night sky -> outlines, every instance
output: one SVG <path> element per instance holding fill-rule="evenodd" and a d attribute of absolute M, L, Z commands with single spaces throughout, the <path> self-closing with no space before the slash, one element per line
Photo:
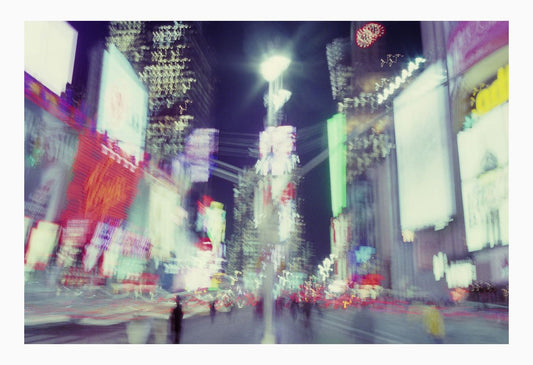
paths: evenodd
<path fill-rule="evenodd" d="M 215 80 L 216 87 L 214 116 L 215 128 L 219 129 L 220 152 L 216 159 L 241 168 L 255 165 L 256 157 L 250 156 L 249 148 L 256 150 L 260 132 L 263 128 L 266 110 L 262 101 L 268 86 L 259 73 L 259 66 L 266 52 L 274 48 L 289 51 L 292 61 L 284 76 L 284 87 L 292 92 L 291 98 L 284 108 L 286 120 L 282 123 L 295 126 L 297 130 L 297 153 L 303 166 L 314 157 L 327 148 L 326 120 L 337 111 L 332 98 L 326 56 L 326 45 L 337 37 L 349 37 L 350 23 L 317 21 L 310 22 L 290 21 L 275 22 L 229 21 L 211 21 L 202 23 L 204 34 L 212 48 L 216 59 Z M 329 220 L 331 215 L 329 173 L 329 167 L 327 159 L 306 175 L 297 193 L 303 200 L 302 214 L 306 225 L 305 240 L 311 243 L 316 255 L 316 264 L 329 254 Z M 87 83 L 88 52 L 95 42 L 103 39 L 107 33 L 106 22 L 69 22 L 79 31 L 77 59 L 73 77 L 73 83 L 82 84 Z M 209 181 L 209 192 L 215 200 L 224 203 L 227 214 L 226 238 L 231 238 L 233 218 L 233 184 L 214 175 Z M 241 147 L 224 148 L 235 141 L 244 143 Z"/>

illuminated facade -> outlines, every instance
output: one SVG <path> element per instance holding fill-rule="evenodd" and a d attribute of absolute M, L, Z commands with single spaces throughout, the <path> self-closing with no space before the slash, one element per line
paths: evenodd
<path fill-rule="evenodd" d="M 194 231 L 197 218 L 196 197 L 205 194 L 206 185 L 210 172 L 210 160 L 218 144 L 218 132 L 210 128 L 213 124 L 212 109 L 214 89 L 213 74 L 214 58 L 208 45 L 203 36 L 200 22 L 162 21 L 121 21 L 109 23 L 109 35 L 106 40 L 109 48 L 112 44 L 127 57 L 142 82 L 146 85 L 148 93 L 148 125 L 146 129 L 146 151 L 150 156 L 150 163 L 146 171 L 150 188 L 149 201 L 153 212 L 148 229 L 155 241 L 154 252 L 158 260 L 163 260 L 166 275 L 172 277 L 170 286 L 185 288 L 200 280 L 199 273 L 193 273 L 188 265 L 202 255 L 194 247 L 195 236 L 202 233 Z M 161 213 L 162 206 L 176 214 Z"/>
<path fill-rule="evenodd" d="M 239 177 L 239 182 L 234 189 L 234 231 L 227 244 L 227 255 L 228 259 L 226 272 L 233 275 L 236 271 L 241 272 L 245 282 L 252 282 L 261 268 L 262 262 L 262 244 L 259 239 L 260 231 L 257 224 L 259 212 L 264 205 L 264 201 L 271 199 L 272 195 L 263 183 L 262 177 L 254 168 L 243 169 Z M 305 225 L 302 217 L 298 214 L 300 202 L 296 194 L 299 179 L 296 172 L 290 179 L 280 180 L 285 188 L 279 189 L 278 198 L 280 202 L 279 221 L 273 226 L 278 230 L 277 235 L 282 243 L 276 252 L 278 265 L 275 270 L 289 268 L 294 272 L 303 272 L 309 263 L 310 254 L 303 239 Z"/>
<path fill-rule="evenodd" d="M 357 257 L 351 253 L 366 242 L 375 249 L 376 269 L 384 278 L 383 285 L 402 296 L 414 287 L 435 298 L 448 298 L 450 290 L 467 287 L 476 280 L 505 286 L 508 281 L 508 217 L 507 154 L 508 105 L 508 22 L 380 22 L 384 29 L 369 26 L 364 22 L 353 22 L 352 26 L 351 77 L 342 83 L 351 87 L 353 94 L 337 97 L 339 111 L 346 114 L 348 138 L 347 168 L 348 202 L 347 212 L 352 215 L 352 240 L 347 262 L 352 257 L 357 265 Z M 412 30 L 411 42 L 394 37 L 395 27 L 404 27 L 403 37 Z M 372 199 L 357 199 L 369 193 Z"/>
<path fill-rule="evenodd" d="M 346 268 L 347 276 L 361 271 L 355 253 L 361 245 L 374 248 L 372 258 L 374 271 L 367 274 L 380 273 L 384 278 L 382 285 L 390 288 L 393 275 L 391 271 L 392 248 L 398 241 L 399 222 L 394 207 L 397 202 L 397 193 L 392 182 L 396 180 L 396 162 L 393 120 L 390 114 L 390 101 L 395 93 L 415 75 L 415 64 L 408 68 L 409 62 L 419 56 L 420 38 L 416 39 L 417 22 L 352 22 L 350 37 L 336 40 L 328 46 L 328 65 L 332 82 L 332 93 L 338 104 L 338 112 L 345 115 L 346 151 L 346 200 L 344 214 L 350 217 L 349 222 L 350 240 L 346 244 L 344 262 L 338 262 Z M 397 31 L 401 28 L 414 30 L 414 37 L 398 41 Z M 402 68 L 406 70 L 402 77 Z M 332 176 L 332 187 L 335 182 Z"/>
<path fill-rule="evenodd" d="M 206 42 L 202 35 L 200 22 L 134 22 L 110 22 L 108 44 L 115 44 L 120 51 L 125 54 L 136 70 L 141 80 L 147 85 L 149 93 L 149 124 L 146 134 L 147 151 L 164 165 L 168 167 L 177 154 L 183 152 L 187 136 L 194 127 L 209 127 L 213 125 L 211 110 L 214 92 L 213 79 L 213 69 L 214 59 Z"/>
<path fill-rule="evenodd" d="M 327 121 L 328 142 L 329 162 L 332 208 L 333 217 L 337 217 L 346 206 L 346 125 L 346 118 L 344 114 L 338 113 Z"/>
<path fill-rule="evenodd" d="M 464 225 L 464 238 L 471 262 L 475 267 L 475 283 L 489 283 L 499 289 L 506 289 L 509 283 L 509 188 L 508 184 L 509 140 L 509 23 L 504 21 L 485 21 L 483 22 L 457 22 L 449 31 L 447 46 L 447 60 L 450 71 L 450 93 L 452 100 L 452 123 L 457 145 L 459 179 L 458 183 L 461 187 L 462 209 Z M 500 300 L 508 300 L 502 294 L 503 290 L 498 290 L 496 296 Z"/>
<path fill-rule="evenodd" d="M 254 200 L 249 197 L 253 197 L 260 178 L 253 168 L 244 169 L 239 176 L 239 182 L 234 189 L 234 196 L 233 233 L 228 242 L 227 254 L 228 260 L 226 272 L 233 275 L 236 271 L 243 273 L 243 276 L 249 272 L 255 273 L 260 251 L 258 239 L 258 231 L 254 223 Z"/>

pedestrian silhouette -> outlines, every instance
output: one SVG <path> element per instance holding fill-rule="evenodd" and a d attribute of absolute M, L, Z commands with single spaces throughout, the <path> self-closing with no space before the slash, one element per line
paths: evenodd
<path fill-rule="evenodd" d="M 175 344 L 179 344 L 180 342 L 181 329 L 182 327 L 183 312 L 179 297 L 176 297 L 176 306 L 173 310 L 171 314 L 171 329 L 173 336 L 173 340 Z"/>
<path fill-rule="evenodd" d="M 283 307 L 284 306 L 283 299 L 282 297 L 277 297 L 275 301 L 275 311 L 276 317 L 280 317 L 282 313 Z"/>
<path fill-rule="evenodd" d="M 297 313 L 299 309 L 298 304 L 298 303 L 295 297 L 293 296 L 291 299 L 290 310 L 293 320 L 296 320 L 297 316 Z"/>
<path fill-rule="evenodd" d="M 210 310 L 211 324 L 212 322 L 213 324 L 216 313 L 215 302 L 217 301 L 212 301 L 210 304 Z"/>
<path fill-rule="evenodd" d="M 442 344 L 445 336 L 445 327 L 442 315 L 434 303 L 430 303 L 424 307 L 423 314 L 423 321 L 426 331 L 432 339 L 434 343 Z"/>
<path fill-rule="evenodd" d="M 360 339 L 357 336 L 356 342 L 360 341 L 371 344 L 375 342 L 375 336 L 374 332 L 375 326 L 372 310 L 371 312 L 369 305 L 370 304 L 364 303 L 358 313 L 356 314 L 355 319 L 354 327 L 358 328 L 364 334 L 364 338 Z"/>
<path fill-rule="evenodd" d="M 304 315 L 304 326 L 307 339 L 309 340 L 313 338 L 313 332 L 311 326 L 311 316 L 312 304 L 310 300 L 311 299 L 306 298 L 302 305 L 302 311 Z"/>
<path fill-rule="evenodd" d="M 302 313 L 303 311 L 305 321 L 304 322 L 305 327 L 308 327 L 310 324 L 310 318 L 311 314 L 312 304 L 308 299 L 306 299 L 303 304 L 302 309 Z"/>
<path fill-rule="evenodd" d="M 263 298 L 260 298 L 257 302 L 255 308 L 255 312 L 254 310 L 256 320 L 261 320 L 263 316 Z"/>

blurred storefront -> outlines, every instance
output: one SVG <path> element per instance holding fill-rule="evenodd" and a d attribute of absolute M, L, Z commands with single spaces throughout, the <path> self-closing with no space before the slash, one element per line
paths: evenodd
<path fill-rule="evenodd" d="M 58 264 L 65 269 L 69 267 L 83 267 L 85 272 L 93 272 L 107 276 L 113 276 L 115 271 L 111 266 L 108 259 L 104 269 L 103 261 L 106 255 L 110 257 L 116 245 L 123 246 L 123 229 L 130 230 L 127 222 L 129 209 L 137 193 L 137 185 L 143 172 L 142 167 L 135 165 L 131 156 L 125 154 L 102 134 L 86 130 L 79 135 L 79 146 L 72 169 L 72 177 L 68 186 L 66 206 L 61 215 L 60 222 L 64 227 L 58 254 Z"/>
<path fill-rule="evenodd" d="M 432 77 L 424 82 L 424 87 L 434 83 L 423 95 L 435 102 L 424 101 L 424 113 L 410 111 L 408 119 L 400 117 L 400 98 L 405 99 L 407 91 L 403 91 L 395 101 L 394 108 L 397 152 L 398 156 L 400 214 L 403 236 L 412 231 L 415 278 L 413 284 L 428 295 L 442 298 L 449 289 L 467 287 L 477 280 L 505 282 L 498 267 L 507 262 L 508 254 L 508 117 L 508 22 L 421 22 L 424 55 L 429 60 L 424 71 L 415 82 L 419 83 L 432 72 Z M 413 117 L 432 115 L 431 122 L 441 121 L 431 127 L 431 134 L 421 135 L 424 123 L 417 123 L 417 128 L 403 131 L 401 124 L 407 120 L 413 122 Z M 417 161 L 410 176 L 416 179 L 408 183 L 402 176 L 406 176 L 406 152 Z M 444 268 L 442 275 L 436 275 L 435 262 Z M 446 262 L 433 261 L 439 255 L 444 255 Z M 431 181 L 429 191 L 419 183 Z M 411 142 L 405 144 L 402 135 L 411 137 Z M 417 142 L 420 146 L 414 154 L 407 151 L 416 147 Z M 433 159 L 430 165 L 423 165 L 422 161 L 429 161 L 432 155 Z M 424 205 L 415 203 L 422 198 L 426 208 L 420 210 Z M 412 189 L 412 195 L 406 195 L 405 188 Z M 431 149 L 421 148 L 429 141 Z M 436 102 L 435 97 L 440 93 L 441 102 Z M 422 214 L 418 219 L 415 207 Z M 483 250 L 492 249 L 490 253 Z"/>
<path fill-rule="evenodd" d="M 28 269 L 41 268 L 45 267 L 56 248 L 61 227 L 57 223 L 61 212 L 66 203 L 67 182 L 72 174 L 72 168 L 78 146 L 78 132 L 86 120 L 85 116 L 73 107 L 63 98 L 59 97 L 30 75 L 25 72 L 24 77 L 24 90 L 25 94 L 24 107 L 24 190 L 25 238 L 25 247 Z"/>
<path fill-rule="evenodd" d="M 508 22 L 424 22 L 397 23 L 408 36 L 401 40 L 396 37 L 394 25 L 386 22 L 353 22 L 351 40 L 339 39 L 328 45 L 328 59 L 333 95 L 347 121 L 347 180 L 350 199 L 347 209 L 353 222 L 352 242 L 348 243 L 350 253 L 365 241 L 376 250 L 375 254 L 386 286 L 401 295 L 414 288 L 435 298 L 447 298 L 452 285 L 469 286 L 456 277 L 464 268 L 476 267 L 476 272 L 467 279 L 506 282 L 508 254 Z M 448 260 L 444 265 L 450 277 L 435 275 L 434 258 L 441 254 Z M 372 191 L 372 198 L 361 202 L 356 197 L 365 193 L 359 182 L 365 180 Z M 371 224 L 370 230 L 365 230 L 362 224 Z"/>
<path fill-rule="evenodd" d="M 334 257 L 334 275 L 339 280 L 346 281 L 350 276 L 351 269 L 348 267 L 349 259 L 348 253 L 350 249 L 351 235 L 352 231 L 350 222 L 351 218 L 348 214 L 342 213 L 331 219 L 331 225 L 330 230 L 332 247 L 331 252 Z"/>
<path fill-rule="evenodd" d="M 508 176 L 509 146 L 509 23 L 505 21 L 485 21 L 483 22 L 458 22 L 450 34 L 447 45 L 448 56 L 447 60 L 450 74 L 450 89 L 453 108 L 453 125 L 457 138 L 457 146 L 460 174 L 466 245 L 470 256 L 475 266 L 476 282 L 484 282 L 501 290 L 508 286 L 509 238 L 508 198 L 509 194 Z"/>

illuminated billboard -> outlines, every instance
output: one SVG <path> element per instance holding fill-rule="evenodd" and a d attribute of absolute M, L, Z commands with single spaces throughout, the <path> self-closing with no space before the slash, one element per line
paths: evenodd
<path fill-rule="evenodd" d="M 169 184 L 164 184 L 157 181 L 152 181 L 150 187 L 148 209 L 148 235 L 153 245 L 153 256 L 159 259 L 164 260 L 171 257 L 171 252 L 176 252 L 176 239 L 180 226 L 182 226 L 185 220 L 182 214 L 182 210 L 179 204 L 179 196 L 175 189 Z"/>
<path fill-rule="evenodd" d="M 363 263 L 369 261 L 371 258 L 375 253 L 375 249 L 374 247 L 366 246 L 359 246 L 355 252 L 356 263 Z"/>
<path fill-rule="evenodd" d="M 139 79 L 134 70 L 125 57 L 118 51 L 114 45 L 110 45 L 108 50 L 104 51 L 97 117 L 97 130 L 102 134 L 107 133 L 108 138 L 117 142 L 119 147 L 126 153 L 134 157 L 137 163 L 143 160 L 148 107 L 148 93 L 146 88 Z"/>
<path fill-rule="evenodd" d="M 210 196 L 204 195 L 201 201 L 197 201 L 198 212 L 196 226 L 196 230 L 199 232 L 203 232 L 207 234 L 207 238 L 213 249 L 219 254 L 221 253 L 220 248 L 220 244 L 225 241 L 226 218 L 226 214 L 223 203 L 218 202 L 213 200 Z"/>
<path fill-rule="evenodd" d="M 256 165 L 256 171 L 264 175 L 271 174 L 275 176 L 290 173 L 298 161 L 298 157 L 295 153 L 296 128 L 292 126 L 284 125 L 286 126 L 268 127 L 260 133 L 259 150 L 259 159 Z"/>
<path fill-rule="evenodd" d="M 71 83 L 72 79 L 78 34 L 76 30 L 70 26 L 67 22 L 55 21 L 28 21 L 24 23 L 24 71 L 31 75 L 54 93 L 59 96 L 65 91 L 67 83 Z"/>
<path fill-rule="evenodd" d="M 209 207 L 206 211 L 205 217 L 206 223 L 206 232 L 215 249 L 218 249 L 220 245 L 225 239 L 226 217 L 226 213 L 223 208 L 223 204 L 219 202 L 212 201 Z"/>
<path fill-rule="evenodd" d="M 402 231 L 409 230 L 414 231 L 425 228 L 446 225 L 455 211 L 455 202 L 453 178 L 451 166 L 450 148 L 448 142 L 449 115 L 448 88 L 443 83 L 445 72 L 441 63 L 434 63 L 426 68 L 399 96 L 394 99 L 394 116 L 398 173 L 400 215 Z"/>
<path fill-rule="evenodd" d="M 508 146 L 509 141 L 508 120 L 508 102 L 493 109 L 479 118 L 472 127 L 458 134 L 458 146 L 462 188 L 463 204 L 467 246 L 469 251 L 474 251 L 482 249 L 487 246 L 492 247 L 498 244 L 508 244 L 509 240 L 508 225 L 508 206 L 509 202 L 508 181 L 508 165 L 509 161 Z"/>
<path fill-rule="evenodd" d="M 332 209 L 333 217 L 335 217 L 341 213 L 343 208 L 346 207 L 346 119 L 345 115 L 340 113 L 335 115 L 327 121 L 329 159 L 330 179 L 331 191 Z"/>
<path fill-rule="evenodd" d="M 185 157 L 190 169 L 190 176 L 191 182 L 207 182 L 209 178 L 212 164 L 211 162 L 212 156 L 218 149 L 218 130 L 211 128 L 199 128 L 194 130 L 187 138 L 185 149 Z"/>
<path fill-rule="evenodd" d="M 51 222 L 39 221 L 36 227 L 31 228 L 28 246 L 25 259 L 25 265 L 26 269 L 31 270 L 45 267 L 47 264 L 58 242 L 60 227 L 58 224 Z"/>
<path fill-rule="evenodd" d="M 450 35 L 447 42 L 447 60 L 449 67 L 450 78 L 462 73 L 483 59 L 509 43 L 509 21 L 460 21 Z"/>
<path fill-rule="evenodd" d="M 136 195 L 138 182 L 143 173 L 142 169 L 136 167 L 122 155 L 111 148 L 100 133 L 87 133 L 79 136 L 79 147 L 72 168 L 73 175 L 67 191 L 67 205 L 62 214 L 62 220 L 77 219 L 86 219 L 103 222 L 109 219 L 118 221 L 128 219 L 128 210 Z"/>
<path fill-rule="evenodd" d="M 24 103 L 24 148 L 25 152 L 24 191 L 24 207 L 25 215 L 35 220 L 55 221 L 61 209 L 71 168 L 78 144 L 76 132 L 65 123 L 27 99 Z"/>

